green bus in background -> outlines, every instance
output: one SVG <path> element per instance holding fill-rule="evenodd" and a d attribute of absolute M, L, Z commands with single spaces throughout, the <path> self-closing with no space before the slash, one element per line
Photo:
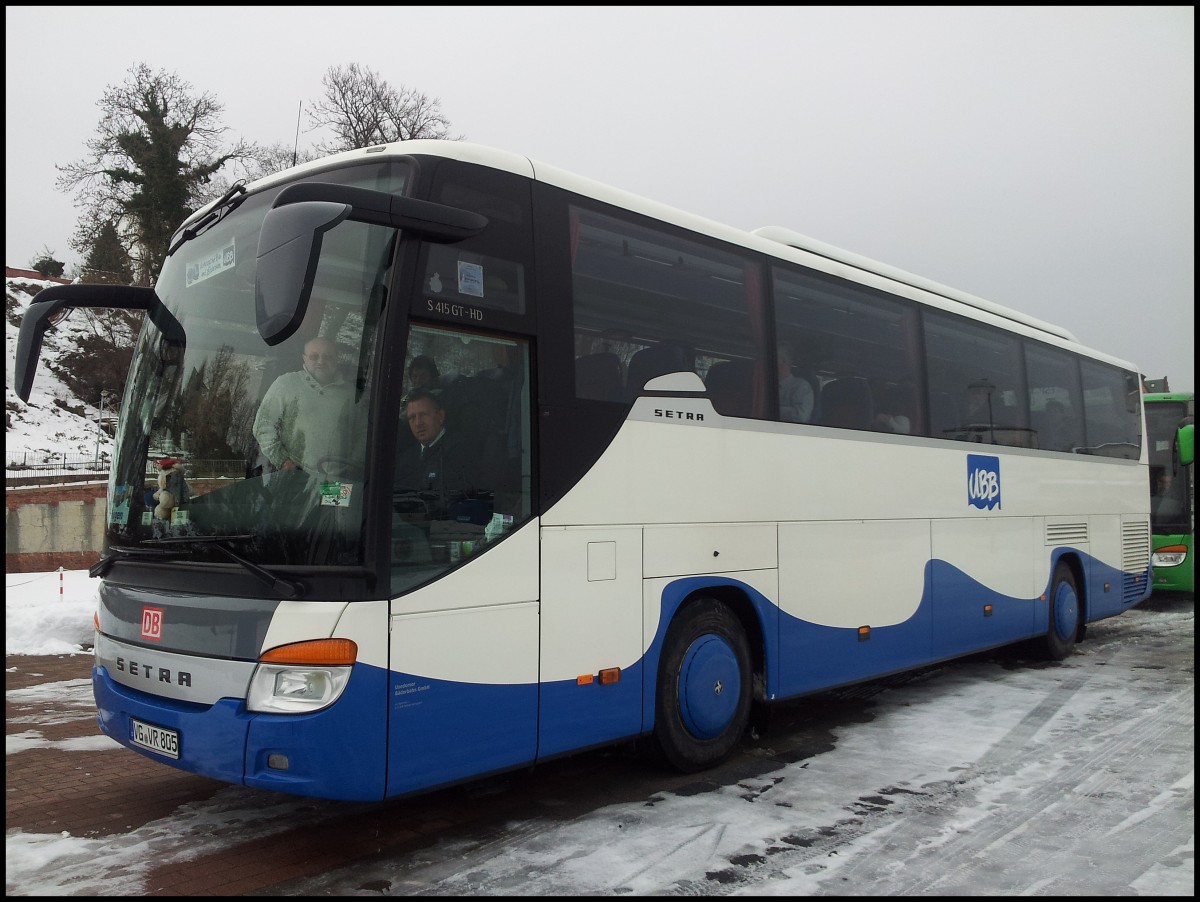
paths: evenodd
<path fill-rule="evenodd" d="M 1144 394 L 1150 469 L 1152 551 L 1152 587 L 1154 592 L 1194 592 L 1194 484 L 1193 479 L 1194 439 L 1194 392 L 1163 392 Z"/>

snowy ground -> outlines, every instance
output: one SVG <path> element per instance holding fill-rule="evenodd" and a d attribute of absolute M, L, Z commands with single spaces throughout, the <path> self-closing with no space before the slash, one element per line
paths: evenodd
<path fill-rule="evenodd" d="M 759 758 L 779 759 L 770 744 L 796 739 L 788 730 L 749 745 L 729 767 L 712 775 L 708 792 L 658 789 L 632 801 L 598 802 L 571 816 L 527 816 L 539 780 L 536 771 L 507 802 L 515 815 L 502 830 L 446 839 L 432 846 L 379 857 L 274 888 L 275 895 L 1167 895 L 1194 896 L 1194 600 L 1154 599 L 1120 617 L 1094 624 L 1075 654 L 1059 665 L 1036 665 L 1012 655 L 978 656 L 871 695 L 867 717 L 844 716 L 832 722 L 830 746 L 778 767 L 759 767 L 751 778 L 729 776 Z M 220 846 L 281 836 L 299 824 L 346 823 L 348 808 L 226 787 L 205 802 L 182 806 L 171 815 L 127 833 L 100 837 L 30 835 L 10 828 L 6 836 L 6 888 L 9 895 L 139 895 L 148 866 L 190 859 Z M 95 584 L 82 573 L 7 575 L 6 655 L 79 653 L 90 643 Z M 6 692 L 8 701 L 41 696 L 93 720 L 88 682 L 69 681 Z M 7 757 L 46 744 L 35 722 L 6 737 Z M 98 735 L 59 747 L 129 756 L 132 768 L 145 762 Z M 352 809 L 402 818 L 417 806 L 402 801 Z M 578 794 L 591 792 L 584 777 Z"/>

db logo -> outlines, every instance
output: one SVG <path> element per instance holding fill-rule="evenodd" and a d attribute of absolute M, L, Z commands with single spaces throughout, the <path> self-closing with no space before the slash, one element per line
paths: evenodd
<path fill-rule="evenodd" d="M 147 607 L 143 608 L 141 624 L 141 638 L 161 641 L 163 624 L 163 609 Z"/>

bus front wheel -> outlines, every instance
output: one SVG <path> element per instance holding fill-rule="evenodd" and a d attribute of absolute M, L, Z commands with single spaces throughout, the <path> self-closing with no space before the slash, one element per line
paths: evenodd
<path fill-rule="evenodd" d="M 739 620 L 726 606 L 711 598 L 703 598 L 685 607 L 670 625 L 665 640 L 658 674 L 654 736 L 659 751 L 667 763 L 687 774 L 711 767 L 727 757 L 744 734 L 750 718 L 752 681 L 749 644 Z"/>
<path fill-rule="evenodd" d="M 1068 564 L 1060 561 L 1055 569 L 1048 598 L 1048 627 L 1044 643 L 1044 651 L 1047 658 L 1057 661 L 1065 659 L 1072 651 L 1080 634 L 1082 609 L 1073 571 Z"/>

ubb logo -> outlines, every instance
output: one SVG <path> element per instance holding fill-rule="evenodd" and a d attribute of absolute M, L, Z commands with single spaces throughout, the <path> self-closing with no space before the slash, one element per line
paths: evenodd
<path fill-rule="evenodd" d="M 982 509 L 1001 508 L 1001 493 L 999 463 L 999 458 L 994 456 L 969 454 L 967 458 L 967 492 L 969 504 Z"/>

